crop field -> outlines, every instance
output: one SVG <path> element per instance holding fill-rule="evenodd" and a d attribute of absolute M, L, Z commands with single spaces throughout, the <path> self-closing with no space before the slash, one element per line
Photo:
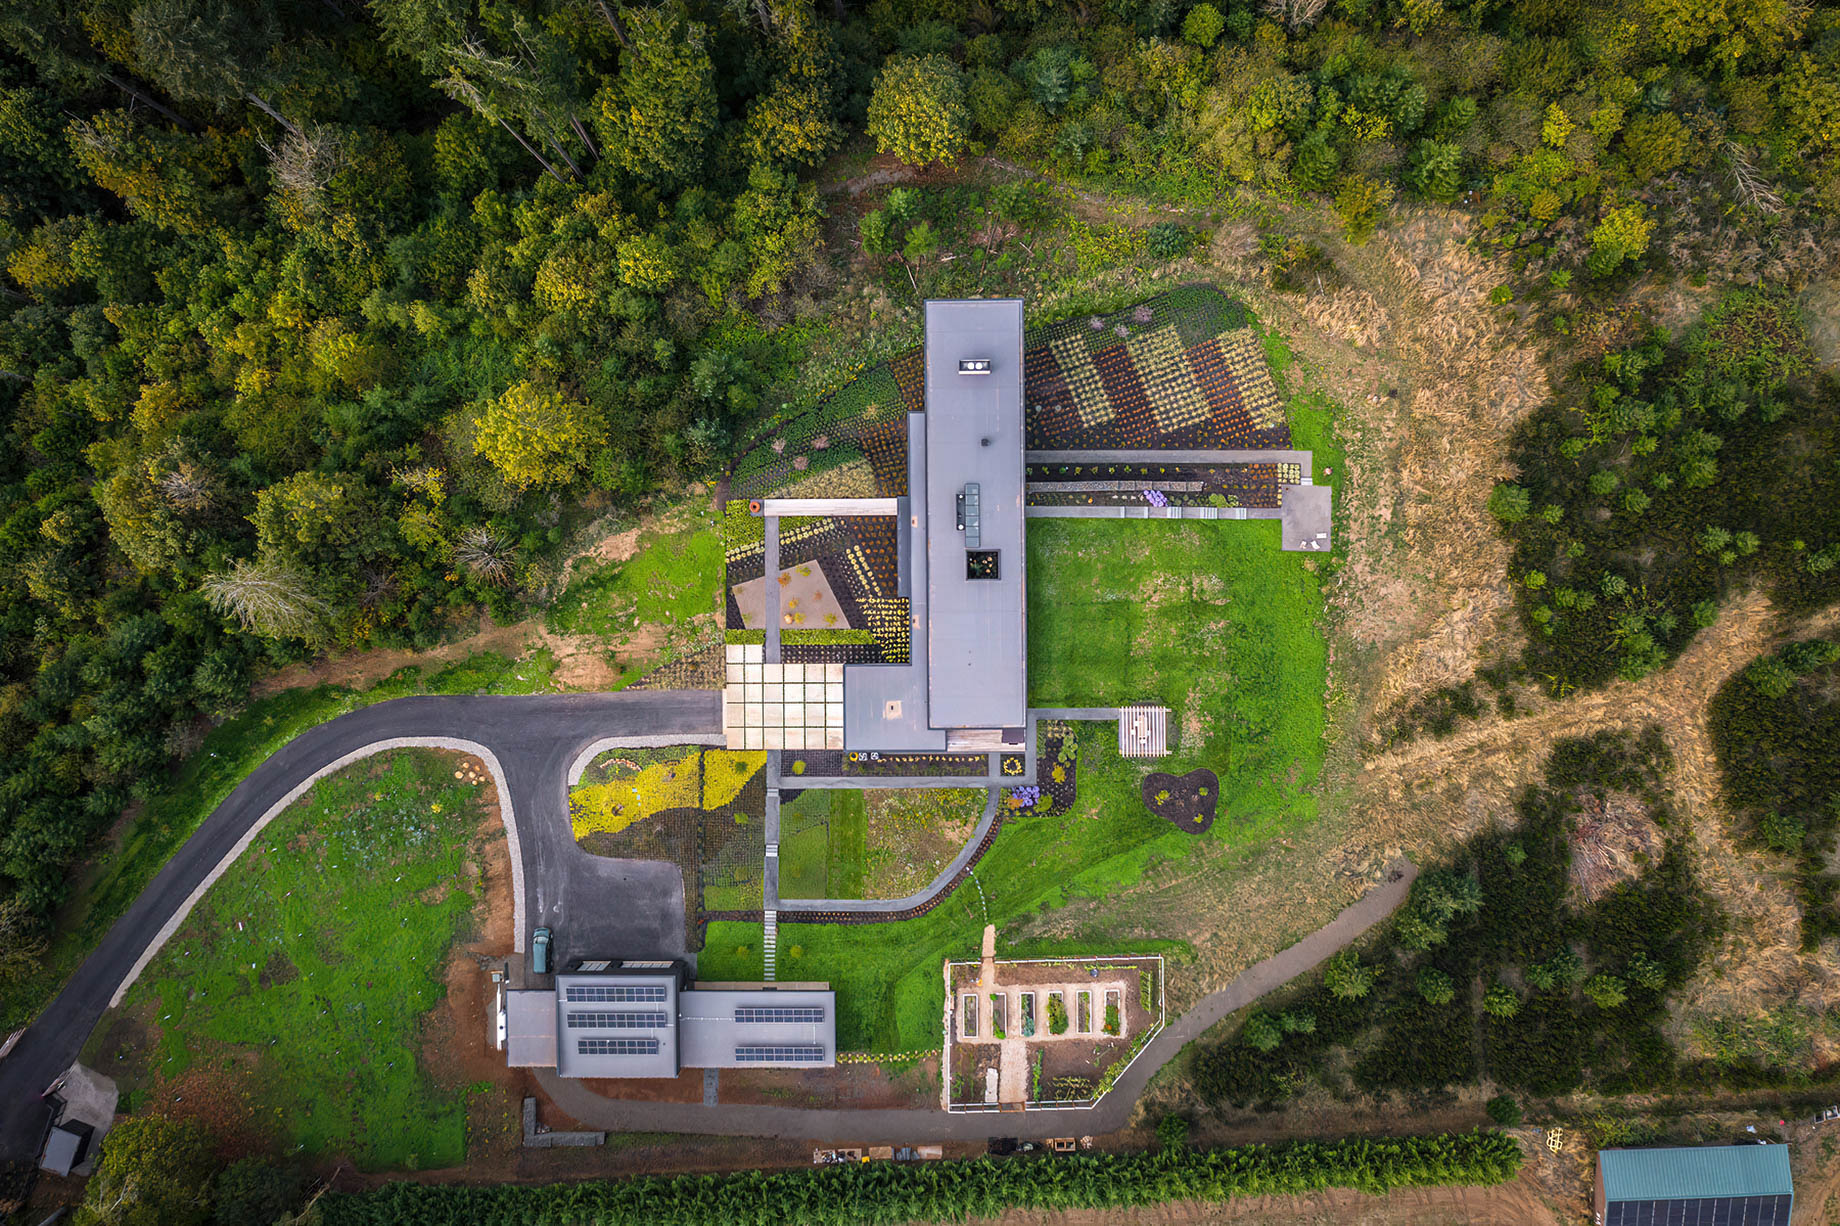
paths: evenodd
<path fill-rule="evenodd" d="M 85 1061 L 117 1078 L 129 1109 L 151 1106 L 206 1112 L 214 1125 L 273 1138 L 278 1149 L 316 1159 L 345 1155 L 366 1169 L 454 1166 L 465 1158 L 466 1111 L 458 1096 L 434 1085 L 419 1061 L 421 1018 L 443 998 L 443 964 L 450 944 L 469 924 L 479 889 L 474 840 L 483 815 L 481 786 L 454 776 L 455 756 L 414 749 L 365 760 L 321 782 L 266 829 L 207 895 L 143 974 L 121 1009 L 104 1016 L 86 1048 Z"/>

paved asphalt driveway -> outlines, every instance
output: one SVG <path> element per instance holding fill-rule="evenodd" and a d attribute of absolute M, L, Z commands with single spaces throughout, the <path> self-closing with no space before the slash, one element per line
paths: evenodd
<path fill-rule="evenodd" d="M 38 1096 L 75 1058 L 121 982 L 156 933 L 263 814 L 313 772 L 365 746 L 396 737 L 442 737 L 476 742 L 493 751 L 504 771 L 518 827 L 530 927 L 547 924 L 555 930 L 557 956 L 674 957 L 685 953 L 682 873 L 671 864 L 600 859 L 581 852 L 572 839 L 567 817 L 566 774 L 576 754 L 605 737 L 695 734 L 721 729 L 719 691 L 660 691 L 567 695 L 410 697 L 366 707 L 301 734 L 247 777 L 170 860 L 0 1064 L 0 1158 L 35 1159 L 49 1116 Z"/>

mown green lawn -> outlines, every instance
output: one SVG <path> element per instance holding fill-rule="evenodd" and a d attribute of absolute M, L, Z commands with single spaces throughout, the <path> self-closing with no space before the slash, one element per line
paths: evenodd
<path fill-rule="evenodd" d="M 693 526 L 654 537 L 628 560 L 579 571 L 553 605 L 548 620 L 550 630 L 560 633 L 612 636 L 628 633 L 637 625 L 682 626 L 699 614 L 714 613 L 725 576 L 723 545 L 719 529 L 701 521 Z"/>
<path fill-rule="evenodd" d="M 865 804 L 862 792 L 852 789 L 809 789 L 781 807 L 780 895 L 789 898 L 858 898 L 862 896 L 866 827 Z"/>
<path fill-rule="evenodd" d="M 1207 838 L 1250 844 L 1268 839 L 1315 817 L 1314 782 L 1323 760 L 1325 657 L 1320 586 L 1304 555 L 1281 553 L 1276 521 L 1181 522 L 1036 520 L 1028 524 L 1030 705 L 1113 705 L 1154 699 L 1172 707 L 1172 754 L 1155 765 L 1177 773 L 1205 765 L 1221 777 L 1221 813 Z M 1151 864 L 1188 857 L 1198 843 L 1148 812 L 1137 789 L 1146 767 L 1118 757 L 1114 724 L 1080 725 L 1079 800 L 1066 817 L 1010 819 L 976 870 L 977 885 L 964 885 L 926 916 L 890 925 L 781 925 L 779 976 L 831 982 L 838 992 L 839 1044 L 843 1050 L 908 1051 L 936 1046 L 943 991 L 939 965 L 947 957 L 974 958 L 985 922 L 1004 928 L 1076 897 L 1113 898 L 1140 881 Z M 1127 899 L 1061 941 L 1002 945 L 1014 956 L 1179 948 L 1181 943 L 1121 937 L 1133 927 Z M 751 979 L 760 975 L 760 926 L 712 923 L 698 968 L 709 979 Z M 1210 859 L 1225 874 L 1231 857 Z"/>
<path fill-rule="evenodd" d="M 443 1167 L 465 1160 L 466 1114 L 460 1095 L 435 1086 L 419 1063 L 421 1018 L 444 996 L 443 966 L 450 944 L 469 922 L 479 884 L 468 851 L 481 817 L 481 787 L 453 779 L 453 756 L 407 749 L 357 763 L 320 783 L 269 826 L 205 897 L 132 988 L 123 1009 L 144 1018 L 157 1041 L 137 1050 L 112 1050 L 116 1012 L 106 1015 L 93 1040 L 91 1058 L 117 1076 L 134 1101 L 166 1103 L 173 1084 L 194 1068 L 213 1075 L 220 1094 L 243 1098 L 254 1128 L 307 1159 L 347 1155 L 365 1169 Z"/>
<path fill-rule="evenodd" d="M 253 704 L 212 731 L 200 748 L 178 766 L 165 784 L 156 788 L 119 848 L 107 854 L 102 868 L 59 913 L 60 930 L 38 973 L 8 985 L 0 1015 L 0 1030 L 21 1026 L 37 1013 L 179 847 L 249 773 L 305 730 L 367 705 L 413 694 L 531 693 L 550 689 L 553 660 L 546 650 L 520 661 L 484 652 L 425 676 L 419 667 L 407 667 L 365 691 L 330 685 L 288 691 Z"/>

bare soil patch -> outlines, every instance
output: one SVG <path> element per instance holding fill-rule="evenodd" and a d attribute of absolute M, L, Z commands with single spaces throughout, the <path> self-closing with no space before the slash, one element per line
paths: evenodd
<path fill-rule="evenodd" d="M 1571 885 L 1587 904 L 1606 896 L 1617 884 L 1636 878 L 1644 868 L 1658 861 L 1664 844 L 1661 832 L 1638 797 L 1613 792 L 1604 798 L 1589 794 L 1581 798 L 1583 808 L 1570 834 L 1572 853 L 1570 868 Z"/>
<path fill-rule="evenodd" d="M 1179 776 L 1163 772 L 1152 772 L 1143 780 L 1142 793 L 1144 802 L 1151 812 L 1187 833 L 1202 834 L 1210 830 L 1216 815 L 1219 787 L 1218 778 L 1213 770 L 1198 769 Z"/>
<path fill-rule="evenodd" d="M 723 1069 L 719 1075 L 719 1102 L 726 1104 L 797 1106 L 855 1109 L 876 1108 L 936 1108 L 939 1058 L 932 1056 L 908 1065 L 844 1064 L 822 1070 Z"/>
<path fill-rule="evenodd" d="M 536 1089 L 528 1070 L 507 1068 L 503 1053 L 496 1049 L 493 1019 L 496 999 L 491 973 L 512 950 L 514 909 L 510 855 L 495 787 L 490 786 L 482 762 L 470 755 L 455 755 L 455 777 L 482 786 L 482 816 L 475 835 L 474 857 L 468 864 L 474 883 L 473 930 L 452 947 L 445 969 L 446 992 L 440 1004 L 423 1021 L 420 1058 L 437 1085 L 451 1092 L 466 1091 L 469 1122 L 468 1163 L 500 1161 L 521 1149 L 521 1100 Z"/>

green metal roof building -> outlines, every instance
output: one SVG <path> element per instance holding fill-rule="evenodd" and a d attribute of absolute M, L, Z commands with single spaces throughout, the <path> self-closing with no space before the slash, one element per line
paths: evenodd
<path fill-rule="evenodd" d="M 1599 1226 L 1788 1226 L 1794 1201 L 1787 1144 L 1609 1150 L 1599 1152 L 1596 1221 Z"/>

